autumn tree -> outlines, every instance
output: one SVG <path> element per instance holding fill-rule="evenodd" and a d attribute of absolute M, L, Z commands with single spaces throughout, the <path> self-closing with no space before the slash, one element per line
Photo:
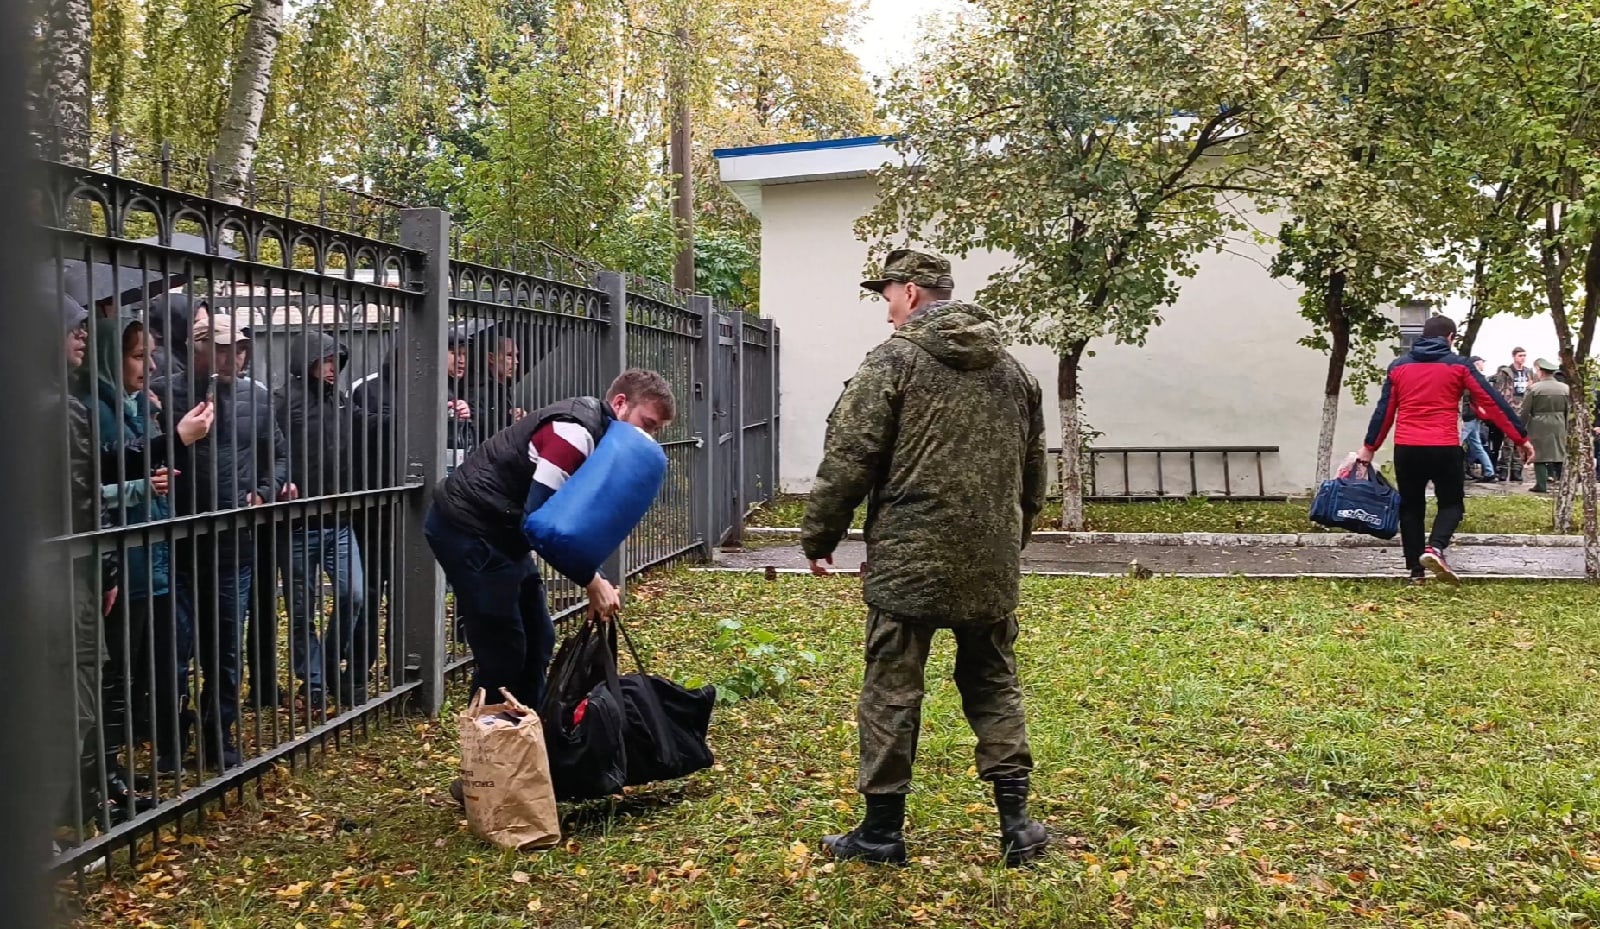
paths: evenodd
<path fill-rule="evenodd" d="M 1444 188 L 1427 153 L 1413 145 L 1413 132 L 1439 128 L 1426 116 L 1439 72 L 1432 67 L 1434 37 L 1425 9 L 1378 10 L 1375 15 L 1354 7 L 1328 20 L 1324 29 L 1298 51 L 1297 69 L 1289 78 L 1298 106 L 1256 134 L 1251 152 L 1262 169 L 1258 174 L 1261 196 L 1282 207 L 1288 218 L 1279 233 L 1272 272 L 1301 284 L 1300 311 L 1314 327 L 1302 344 L 1328 353 L 1315 472 L 1308 483 L 1313 487 L 1330 476 L 1340 401 L 1348 388 L 1361 403 L 1380 374 L 1378 350 L 1393 344 L 1398 332 L 1387 310 L 1407 296 L 1453 290 L 1458 268 L 1440 230 Z"/>
<path fill-rule="evenodd" d="M 1079 365 L 1093 339 L 1139 344 L 1177 295 L 1181 279 L 1194 275 L 1198 256 L 1241 225 L 1229 198 L 1255 192 L 1252 135 L 1296 116 L 1294 96 L 1283 92 L 1304 67 L 1305 45 L 1361 5 L 1361 1 L 1255 5 L 1205 0 L 1153 3 L 1143 0 L 980 0 L 977 17 L 921 65 L 896 76 L 886 94 L 904 164 L 881 173 L 882 201 L 858 226 L 879 252 L 910 238 L 959 256 L 990 249 L 1009 255 L 1010 262 L 978 295 L 1006 318 L 1019 340 L 1055 349 L 1063 447 L 1063 528 L 1083 528 Z"/>
<path fill-rule="evenodd" d="M 340 182 L 399 202 L 445 206 L 475 241 L 505 243 L 529 237 L 651 276 L 669 277 L 676 234 L 667 218 L 669 173 L 665 155 L 670 74 L 686 77 L 696 127 L 694 161 L 698 183 L 697 288 L 736 302 L 752 302 L 757 292 L 757 226 L 715 178 L 714 148 L 870 132 L 873 102 L 857 60 L 845 49 L 855 14 L 850 0 L 800 0 L 770 9 L 752 0 L 312 0 L 284 4 L 276 52 L 263 83 L 250 14 L 259 4 L 234 0 L 96 0 L 93 27 L 92 113 L 100 136 L 118 128 L 126 146 L 154 151 L 165 141 L 192 177 L 221 147 L 240 152 L 240 135 L 225 138 L 231 90 L 250 89 L 243 99 L 261 108 L 251 167 L 260 178 L 292 182 L 298 189 Z M 150 164 L 123 158 L 123 170 L 146 171 Z M 688 45 L 665 23 L 679 24 L 690 33 Z"/>
<path fill-rule="evenodd" d="M 1456 43 L 1451 87 L 1432 103 L 1457 128 L 1434 144 L 1458 165 L 1458 183 L 1491 192 L 1502 202 L 1500 221 L 1482 225 L 1492 251 L 1504 256 L 1494 278 L 1485 280 L 1487 291 L 1518 306 L 1533 294 L 1551 318 L 1563 372 L 1573 392 L 1569 465 L 1555 508 L 1555 525 L 1562 530 L 1570 525 L 1575 497 L 1581 487 L 1587 574 L 1600 579 L 1600 541 L 1597 537 L 1592 415 L 1594 334 L 1600 315 L 1600 125 L 1593 104 L 1600 96 L 1600 3 L 1545 0 L 1465 1 L 1442 8 Z"/>
<path fill-rule="evenodd" d="M 212 159 L 216 167 L 219 193 L 223 199 L 237 201 L 253 165 L 260 134 L 261 123 L 283 26 L 284 0 L 250 0 L 242 45 L 234 61 L 226 104 Z"/>

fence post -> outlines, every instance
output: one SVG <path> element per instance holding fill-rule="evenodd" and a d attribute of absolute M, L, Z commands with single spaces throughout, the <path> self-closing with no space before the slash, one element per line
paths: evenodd
<path fill-rule="evenodd" d="M 769 392 L 769 400 L 767 408 L 768 436 L 767 447 L 764 451 L 767 461 L 767 474 L 766 499 L 760 502 L 768 503 L 776 498 L 778 491 L 778 422 L 779 400 L 778 351 L 778 328 L 774 319 L 768 318 L 764 320 L 767 336 L 767 370 L 763 372 Z"/>
<path fill-rule="evenodd" d="M 603 382 L 607 385 L 628 367 L 627 340 L 627 293 L 625 276 L 619 272 L 603 271 L 597 275 L 597 288 L 607 294 L 609 313 L 606 341 L 601 353 Z M 626 541 L 602 564 L 601 573 L 615 585 L 621 595 L 627 579 Z"/>
<path fill-rule="evenodd" d="M 720 476 L 731 485 L 733 517 L 727 544 L 729 549 L 741 549 L 743 544 L 743 531 L 747 502 L 745 498 L 745 427 L 744 392 L 745 376 L 744 327 L 745 313 L 738 311 L 728 313 L 732 331 L 733 396 L 729 398 L 728 409 L 733 444 L 732 473 Z"/>
<path fill-rule="evenodd" d="M 403 630 L 404 664 L 408 681 L 422 682 L 413 704 L 429 716 L 438 714 L 443 702 L 445 653 L 443 576 L 423 535 L 424 518 L 434 490 L 444 475 L 444 412 L 446 396 L 444 359 L 449 307 L 449 216 L 438 207 L 403 210 L 400 236 L 405 247 L 422 253 L 421 261 L 409 268 L 410 284 L 421 288 L 414 310 L 402 324 L 402 337 L 411 375 L 403 387 L 399 405 L 403 420 L 395 432 L 404 438 L 405 483 L 421 487 L 408 494 L 396 528 L 404 573 L 396 601 L 401 609 L 399 627 Z"/>
<path fill-rule="evenodd" d="M 774 495 L 782 492 L 781 473 L 781 432 L 782 414 L 781 385 L 781 329 L 774 319 L 772 340 L 774 381 L 773 386 L 774 408 L 773 412 L 774 430 L 773 436 L 774 462 Z"/>
<path fill-rule="evenodd" d="M 721 539 L 716 538 L 715 515 L 715 460 L 718 435 L 715 419 L 715 360 L 718 335 L 715 310 L 711 296 L 695 295 L 690 298 L 690 313 L 699 316 L 701 324 L 700 340 L 696 343 L 692 367 L 693 373 L 692 395 L 688 400 L 692 424 L 698 430 L 693 472 L 690 478 L 691 508 L 691 527 L 701 540 L 700 556 L 707 562 L 712 561 L 715 547 Z"/>

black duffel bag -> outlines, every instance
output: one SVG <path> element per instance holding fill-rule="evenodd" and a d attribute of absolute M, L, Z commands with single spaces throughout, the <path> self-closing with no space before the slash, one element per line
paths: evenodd
<path fill-rule="evenodd" d="M 626 758 L 623 734 L 625 717 L 616 667 L 616 640 L 614 627 L 604 628 L 590 619 L 562 643 L 551 666 L 546 694 L 538 710 L 544 730 L 554 792 L 558 800 L 592 799 L 618 793 L 625 784 Z"/>
<path fill-rule="evenodd" d="M 620 621 L 602 622 L 590 619 L 561 645 L 552 669 L 550 687 L 542 711 L 556 797 L 565 800 L 590 799 L 617 793 L 621 788 L 680 778 L 712 766 L 714 759 L 706 740 L 715 699 L 715 687 L 707 686 L 692 690 L 650 673 Z M 617 636 L 619 627 L 639 670 L 629 675 L 617 675 Z"/>

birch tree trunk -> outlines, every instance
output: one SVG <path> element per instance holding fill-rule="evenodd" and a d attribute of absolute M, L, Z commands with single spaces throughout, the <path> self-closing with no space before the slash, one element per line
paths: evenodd
<path fill-rule="evenodd" d="M 1310 486 L 1315 489 L 1330 476 L 1339 404 L 1350 345 L 1350 329 L 1348 317 L 1344 311 L 1343 301 L 1347 278 L 1342 270 L 1329 275 L 1324 296 L 1324 314 L 1330 340 L 1330 350 L 1316 460 L 1316 474 Z"/>
<path fill-rule="evenodd" d="M 1584 539 L 1586 577 L 1591 580 L 1600 580 L 1600 520 L 1597 516 L 1597 509 L 1600 505 L 1600 490 L 1597 486 L 1594 423 L 1589 403 L 1592 398 L 1585 378 L 1583 398 L 1575 398 L 1574 427 L 1578 435 L 1578 454 L 1570 460 L 1564 484 L 1572 486 L 1574 495 L 1581 486 L 1583 504 L 1581 526 Z"/>
<path fill-rule="evenodd" d="M 1582 457 L 1580 449 L 1586 442 L 1580 431 L 1578 408 L 1584 406 L 1578 401 L 1576 389 L 1571 399 L 1574 405 L 1569 421 L 1571 432 L 1568 443 L 1567 458 L 1562 477 L 1555 491 L 1553 523 L 1557 533 L 1570 533 L 1573 523 L 1572 517 L 1578 489 L 1581 483 L 1574 479 L 1580 476 L 1577 470 L 1581 465 Z"/>
<path fill-rule="evenodd" d="M 1058 356 L 1058 404 L 1062 435 L 1061 491 L 1063 504 L 1060 528 L 1069 531 L 1082 531 L 1085 527 L 1084 504 L 1083 500 L 1084 478 L 1082 471 L 1083 448 L 1079 398 L 1079 366 L 1087 341 L 1078 341 L 1070 344 L 1066 352 Z"/>
<path fill-rule="evenodd" d="M 1594 399 L 1592 378 L 1596 370 L 1591 360 L 1596 329 L 1600 322 L 1600 227 L 1595 227 L 1588 243 L 1584 269 L 1585 297 L 1575 346 L 1572 379 L 1574 389 L 1579 395 L 1574 398 L 1579 408 L 1575 419 L 1580 433 L 1579 462 L 1583 492 L 1583 533 L 1585 541 L 1585 561 L 1586 577 L 1591 581 L 1600 580 L 1600 522 L 1597 518 L 1597 499 L 1600 494 L 1597 484 L 1595 445 L 1595 423 L 1590 405 Z"/>
<path fill-rule="evenodd" d="M 227 106 L 213 155 L 219 198 L 232 203 L 239 202 L 257 150 L 261 123 L 283 26 L 284 0 L 252 0 L 243 44 L 234 67 Z"/>
<path fill-rule="evenodd" d="M 90 88 L 92 9 L 90 0 L 45 0 L 41 11 L 43 32 L 40 54 L 36 63 L 39 73 L 35 85 L 37 97 L 33 103 L 34 118 L 45 139 L 54 139 L 55 149 L 47 145 L 46 152 L 68 163 L 86 166 L 91 149 Z"/>

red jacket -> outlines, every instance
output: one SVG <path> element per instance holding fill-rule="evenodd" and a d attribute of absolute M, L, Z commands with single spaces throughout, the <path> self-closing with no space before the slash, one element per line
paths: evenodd
<path fill-rule="evenodd" d="M 1526 432 L 1516 412 L 1466 359 L 1451 352 L 1448 342 L 1442 338 L 1419 339 L 1408 354 L 1397 359 L 1388 369 L 1379 403 L 1371 420 L 1364 445 L 1373 452 L 1380 448 L 1392 427 L 1396 446 L 1459 446 L 1458 421 L 1461 397 L 1466 394 L 1474 407 L 1518 446 L 1526 442 Z"/>

